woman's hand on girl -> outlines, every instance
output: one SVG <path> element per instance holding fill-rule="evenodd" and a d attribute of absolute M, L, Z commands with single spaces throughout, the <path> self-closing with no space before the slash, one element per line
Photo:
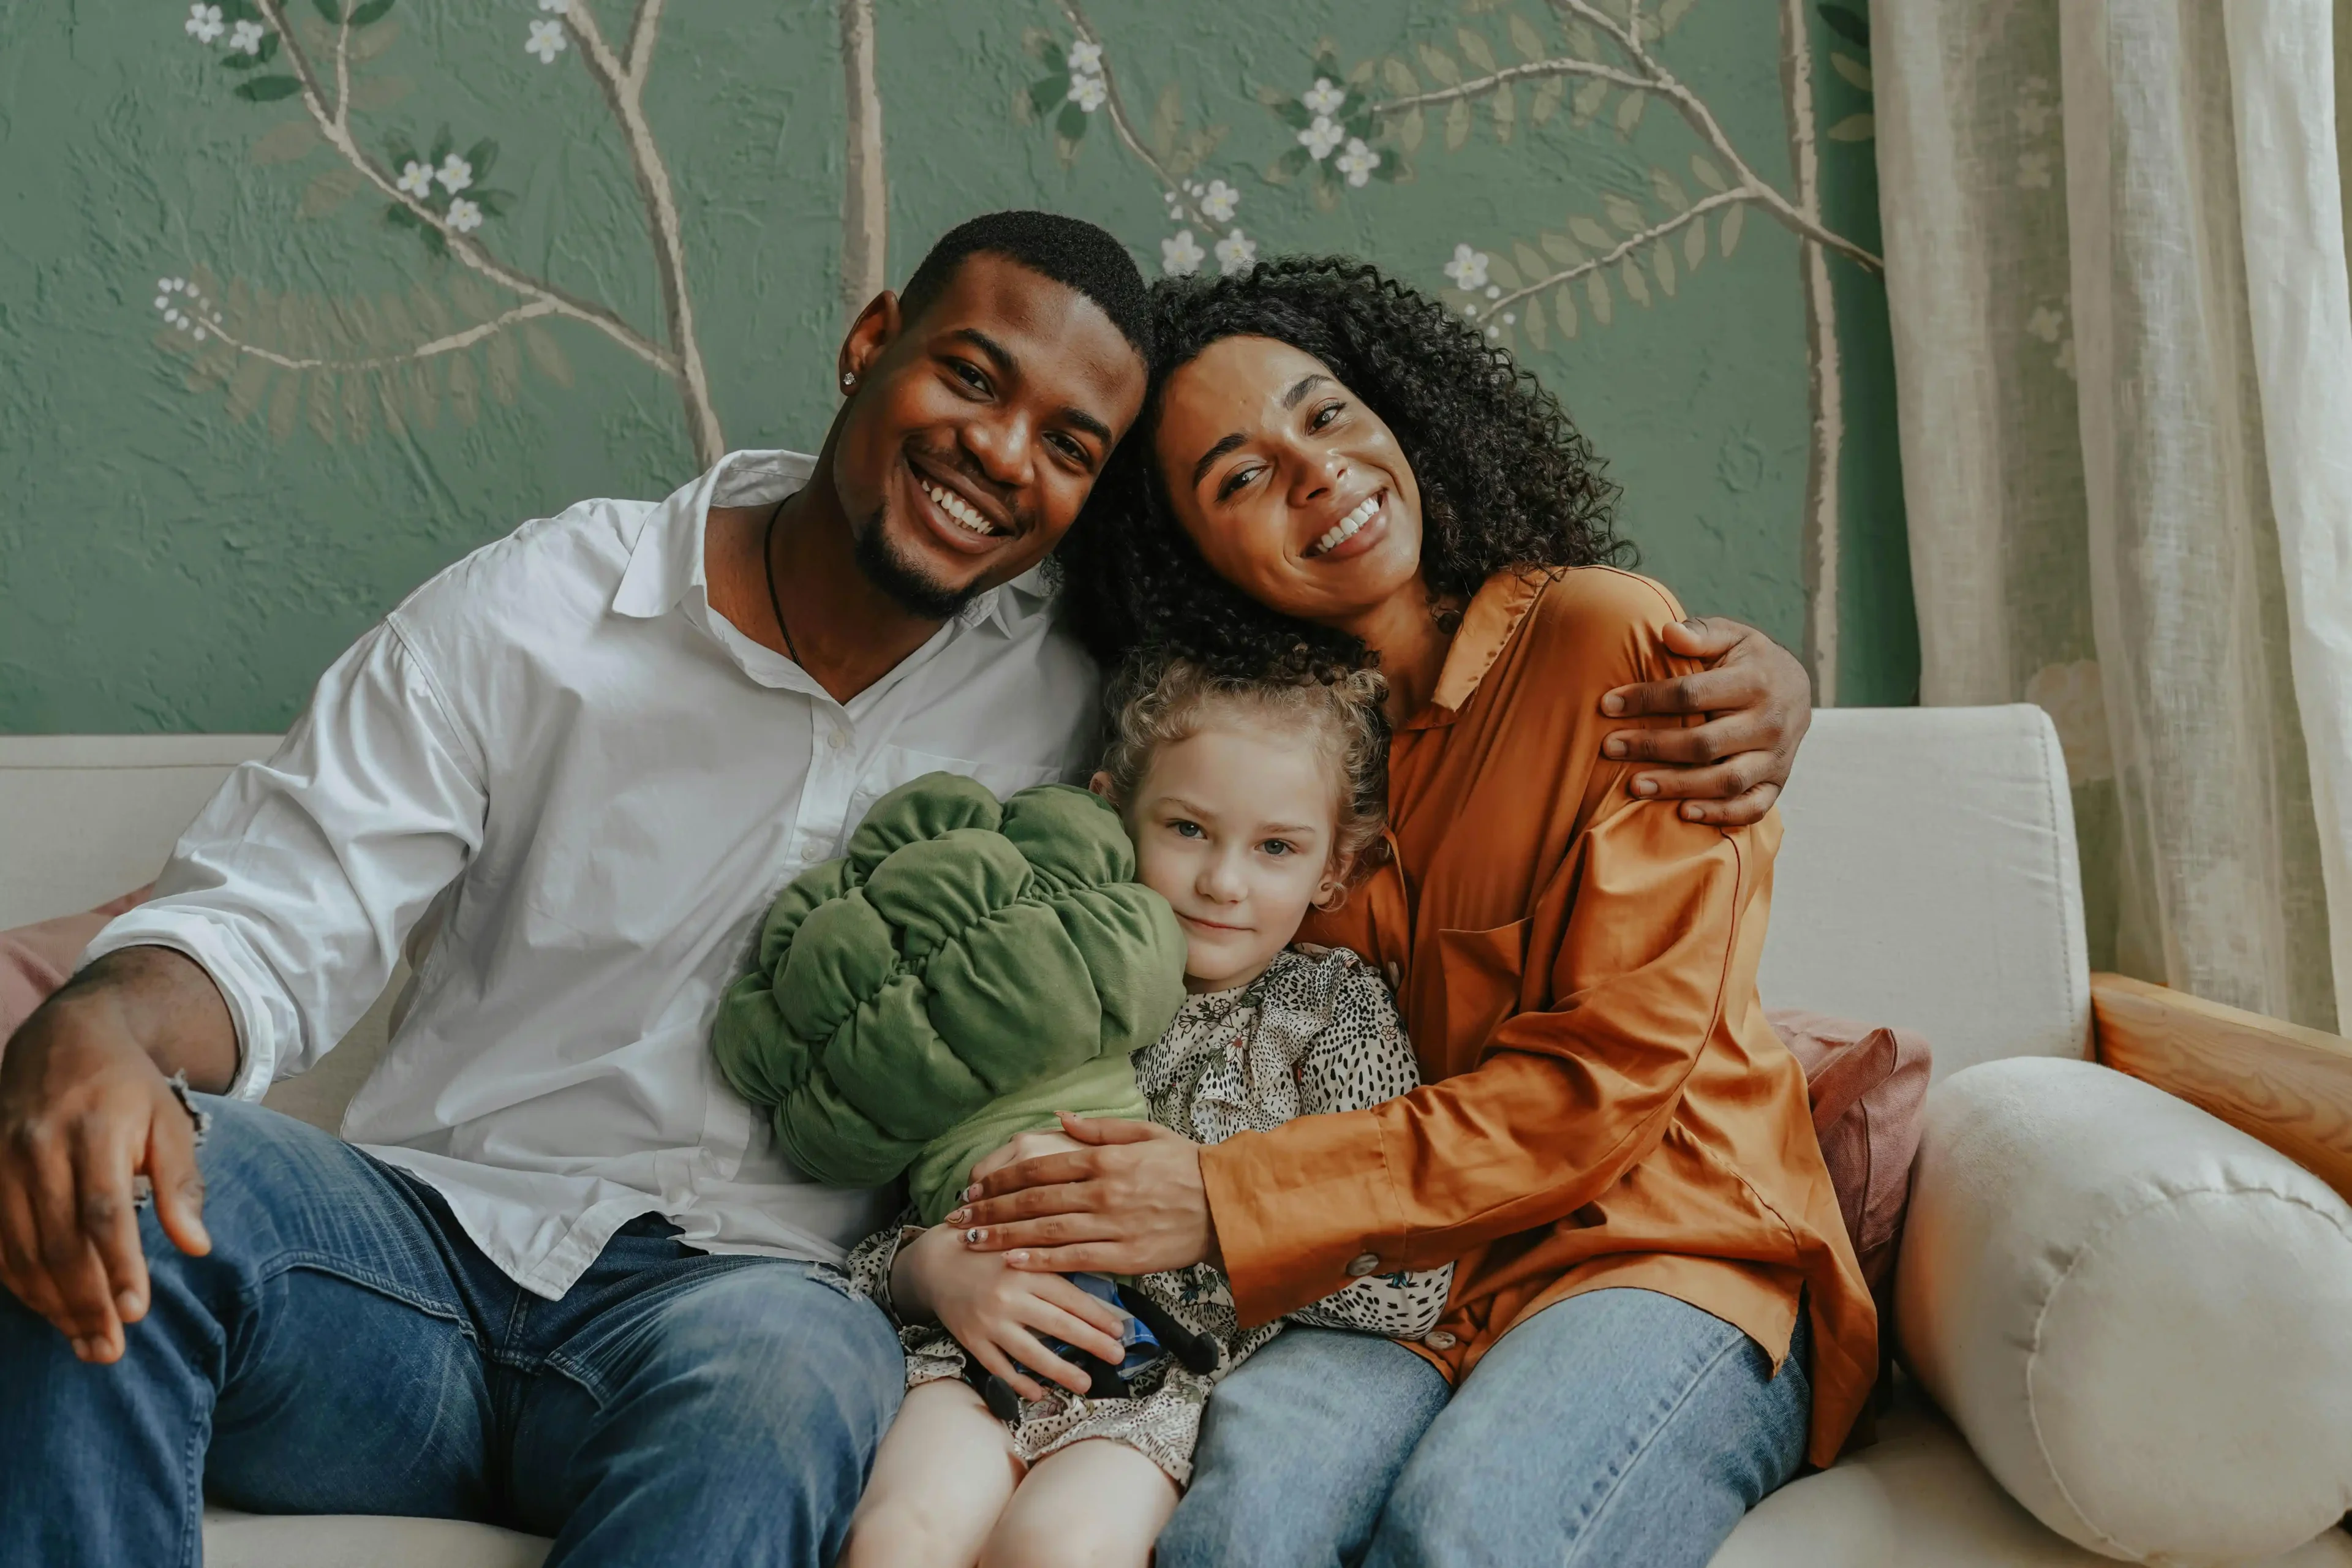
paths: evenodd
<path fill-rule="evenodd" d="M 1602 711 L 1612 717 L 1707 715 L 1707 721 L 1695 726 L 1633 729 L 1611 732 L 1603 741 L 1603 753 L 1612 759 L 1671 764 L 1664 769 L 1637 773 L 1631 784 L 1635 794 L 1659 799 L 1680 799 L 1685 820 L 1738 827 L 1759 820 L 1777 800 L 1811 719 L 1811 681 L 1797 658 L 1757 629 L 1721 616 L 1674 623 L 1664 634 L 1670 653 L 1705 661 L 1709 668 L 1673 679 L 1618 688 L 1603 696 Z"/>
<path fill-rule="evenodd" d="M 1015 1270 L 999 1255 L 972 1249 L 952 1227 L 932 1227 L 901 1248 L 892 1268 L 892 1295 L 903 1320 L 934 1317 L 981 1364 L 1002 1378 L 1025 1399 L 1042 1399 L 1045 1390 L 1024 1368 L 1081 1394 L 1088 1392 L 1088 1373 L 1045 1347 L 1038 1336 L 1050 1336 L 1115 1365 L 1124 1358 L 1124 1315 L 1060 1276 Z"/>
<path fill-rule="evenodd" d="M 1088 1148 L 1026 1160 L 994 1170 L 967 1189 L 965 1205 L 947 1217 L 969 1250 L 1003 1255 L 1015 1270 L 1143 1274 L 1220 1260 L 1200 1165 L 1200 1147 L 1178 1132 L 1141 1121 L 1085 1119 L 1064 1114 L 1064 1131 Z"/>

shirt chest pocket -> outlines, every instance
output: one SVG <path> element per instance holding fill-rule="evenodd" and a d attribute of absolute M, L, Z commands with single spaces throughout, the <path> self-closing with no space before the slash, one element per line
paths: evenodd
<path fill-rule="evenodd" d="M 1061 779 L 1063 772 L 1057 766 L 967 759 L 893 745 L 881 748 L 856 780 L 825 854 L 829 858 L 843 853 L 848 837 L 877 801 L 892 790 L 929 773 L 943 772 L 973 778 L 1002 800 L 1023 789 Z"/>
<path fill-rule="evenodd" d="M 1440 970 L 1435 1017 L 1412 1020 L 1416 1030 L 1432 1023 L 1443 1029 L 1444 1058 L 1450 1071 L 1465 1070 L 1477 1063 L 1481 1048 L 1496 1026 L 1523 1009 L 1524 973 L 1530 921 L 1523 920 L 1486 930 L 1442 930 L 1437 933 Z"/>

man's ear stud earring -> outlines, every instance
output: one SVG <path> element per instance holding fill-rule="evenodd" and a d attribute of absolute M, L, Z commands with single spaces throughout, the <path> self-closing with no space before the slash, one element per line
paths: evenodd
<path fill-rule="evenodd" d="M 855 385 L 856 378 L 854 373 L 848 372 L 844 372 L 841 376 L 841 384 L 845 389 Z"/>

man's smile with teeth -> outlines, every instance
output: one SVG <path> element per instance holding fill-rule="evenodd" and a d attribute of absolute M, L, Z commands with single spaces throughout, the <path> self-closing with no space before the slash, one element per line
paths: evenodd
<path fill-rule="evenodd" d="M 988 536 L 996 536 L 1005 531 L 992 523 L 955 492 L 919 478 L 919 483 L 926 495 L 951 521 L 976 533 Z"/>
<path fill-rule="evenodd" d="M 1378 511 L 1386 492 L 1381 491 L 1367 498 L 1316 541 L 1307 553 L 1312 555 L 1327 552 L 1359 531 Z"/>

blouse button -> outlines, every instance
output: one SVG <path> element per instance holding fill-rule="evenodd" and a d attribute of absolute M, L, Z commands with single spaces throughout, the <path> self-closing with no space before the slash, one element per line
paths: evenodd
<path fill-rule="evenodd" d="M 1442 1329 L 1432 1331 L 1423 1336 L 1421 1342 L 1428 1349 L 1441 1352 L 1452 1349 L 1457 1342 L 1456 1336 Z"/>
<path fill-rule="evenodd" d="M 1346 1266 L 1346 1271 L 1350 1277 L 1361 1279 L 1377 1272 L 1381 1266 L 1377 1255 L 1368 1252 L 1352 1258 Z"/>

